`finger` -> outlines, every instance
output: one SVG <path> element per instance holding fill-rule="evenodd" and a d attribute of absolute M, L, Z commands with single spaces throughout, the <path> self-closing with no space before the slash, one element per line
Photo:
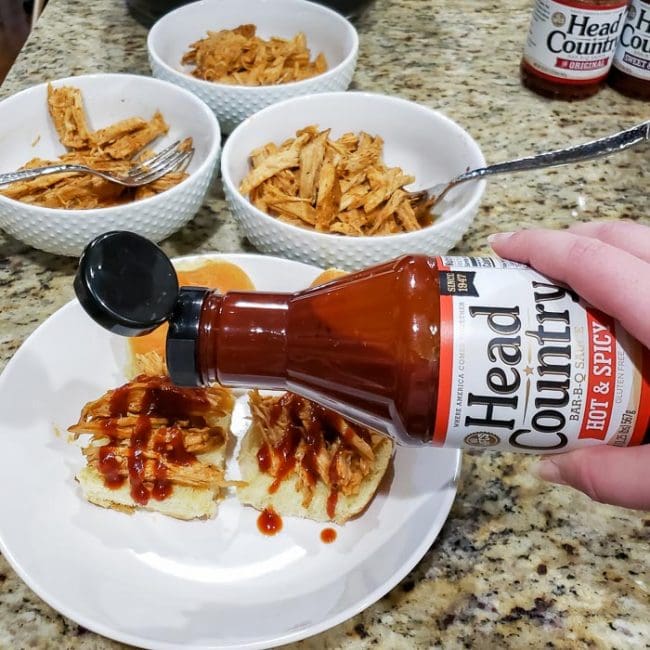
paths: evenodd
<path fill-rule="evenodd" d="M 629 332 L 646 346 L 650 348 L 650 265 L 631 254 L 596 239 L 580 236 L 564 231 L 542 230 L 529 230 L 513 233 L 503 233 L 490 237 L 490 242 L 496 253 L 503 257 L 528 264 L 543 274 L 567 284 L 591 305 L 617 319 Z"/>
<path fill-rule="evenodd" d="M 563 454 L 547 457 L 535 466 L 533 471 L 538 477 L 551 482 L 571 486 L 583 492 L 596 501 L 641 510 L 650 510 L 650 446 L 619 448 L 606 445 L 581 449 Z"/>
<path fill-rule="evenodd" d="M 620 221 L 576 223 L 569 228 L 569 232 L 581 236 L 597 239 L 625 251 L 646 262 L 650 262 L 650 227 L 630 221 Z"/>

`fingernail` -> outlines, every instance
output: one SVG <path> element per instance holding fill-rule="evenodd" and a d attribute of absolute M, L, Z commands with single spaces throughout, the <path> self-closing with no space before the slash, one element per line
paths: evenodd
<path fill-rule="evenodd" d="M 530 468 L 530 473 L 542 480 L 553 483 L 563 485 L 568 484 L 562 478 L 559 465 L 551 459 L 546 459 L 533 464 Z"/>
<path fill-rule="evenodd" d="M 515 233 L 512 232 L 500 232 L 496 233 L 493 233 L 489 235 L 487 239 L 489 244 L 492 246 L 496 243 L 496 244 L 505 242 L 509 238 Z"/>

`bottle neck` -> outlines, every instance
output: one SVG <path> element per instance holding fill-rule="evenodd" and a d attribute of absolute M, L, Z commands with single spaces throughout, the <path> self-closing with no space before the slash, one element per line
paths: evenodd
<path fill-rule="evenodd" d="M 204 300 L 199 323 L 196 365 L 201 383 L 205 384 L 216 381 L 227 386 L 255 385 L 260 388 L 273 389 L 286 389 L 287 363 L 287 325 L 290 294 L 266 293 L 230 292 L 224 295 L 212 291 Z"/>
<path fill-rule="evenodd" d="M 204 299 L 199 320 L 195 352 L 196 375 L 200 385 L 216 382 L 229 386 L 254 386 L 267 389 L 290 390 L 371 428 L 410 441 L 429 441 L 437 404 L 439 325 L 438 279 L 434 261 L 425 257 L 407 256 L 295 294 L 230 292 L 224 295 L 210 292 Z"/>

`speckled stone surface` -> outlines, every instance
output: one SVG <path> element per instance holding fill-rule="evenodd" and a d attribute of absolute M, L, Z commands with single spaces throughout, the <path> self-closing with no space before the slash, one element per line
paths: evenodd
<path fill-rule="evenodd" d="M 466 455 L 456 504 L 440 536 L 411 575 L 383 599 L 347 623 L 292 647 L 305 649 L 416 648 L 650 648 L 650 516 L 600 505 L 568 490 L 543 485 L 526 473 L 530 460 L 510 455 Z M 490 161 L 597 137 L 650 117 L 650 105 L 626 99 L 607 89 L 588 101 L 570 104 L 544 100 L 520 87 L 518 63 L 531 4 L 528 0 L 378 0 L 358 23 L 362 47 L 354 88 L 391 93 L 438 108 L 464 125 L 476 138 Z M 576 219 L 633 218 L 648 221 L 649 151 L 644 149 L 569 168 L 491 180 L 478 218 L 458 249 L 464 253 L 486 252 L 485 238 L 490 232 L 539 225 L 562 228 Z M 52 0 L 0 92 L 0 99 L 41 81 L 85 72 L 122 71 L 146 74 L 145 29 L 134 23 L 119 0 Z M 0 368 L 40 322 L 71 298 L 74 261 L 34 251 L 0 233 Z M 0 563 L 0 648 L 105 649 L 123 647 L 90 633 L 55 612 L 33 594 L 2 559 Z M 218 184 L 194 222 L 163 245 L 169 253 L 249 250 L 228 213 Z"/>

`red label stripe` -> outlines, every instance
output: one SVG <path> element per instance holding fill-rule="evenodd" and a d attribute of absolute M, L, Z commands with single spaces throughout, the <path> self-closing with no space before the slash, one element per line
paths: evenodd
<path fill-rule="evenodd" d="M 596 12 L 616 10 L 628 6 L 628 0 L 620 0 L 607 5 L 586 4 L 577 0 L 555 0 L 556 3 L 562 5 L 584 11 L 592 11 Z"/>
<path fill-rule="evenodd" d="M 631 439 L 628 445 L 640 445 L 644 440 L 645 434 L 649 427 L 650 423 L 650 352 L 647 348 L 643 348 L 642 362 L 639 371 L 641 372 L 642 380 L 641 390 L 639 400 L 639 406 L 634 431 Z"/>
<path fill-rule="evenodd" d="M 524 60 L 523 65 L 529 72 L 542 78 L 556 83 L 568 85 L 586 85 L 596 83 L 606 78 L 608 73 L 601 74 L 596 77 L 587 79 L 574 79 L 562 77 L 557 77 L 538 70 L 534 65 Z"/>
<path fill-rule="evenodd" d="M 443 446 L 446 439 L 450 414 L 451 394 L 453 379 L 453 300 L 451 295 L 440 295 L 440 348 L 439 363 L 438 396 L 436 408 L 436 416 L 433 437 L 433 443 L 437 446 Z M 436 258 L 438 271 L 449 270 L 440 257 Z"/>
<path fill-rule="evenodd" d="M 615 323 L 612 318 L 595 310 L 588 309 L 587 314 L 587 322 L 589 347 L 587 371 L 588 371 L 587 389 L 585 397 L 585 411 L 578 439 L 586 439 L 605 440 L 610 424 L 614 400 L 616 373 L 616 346 L 614 333 Z"/>

